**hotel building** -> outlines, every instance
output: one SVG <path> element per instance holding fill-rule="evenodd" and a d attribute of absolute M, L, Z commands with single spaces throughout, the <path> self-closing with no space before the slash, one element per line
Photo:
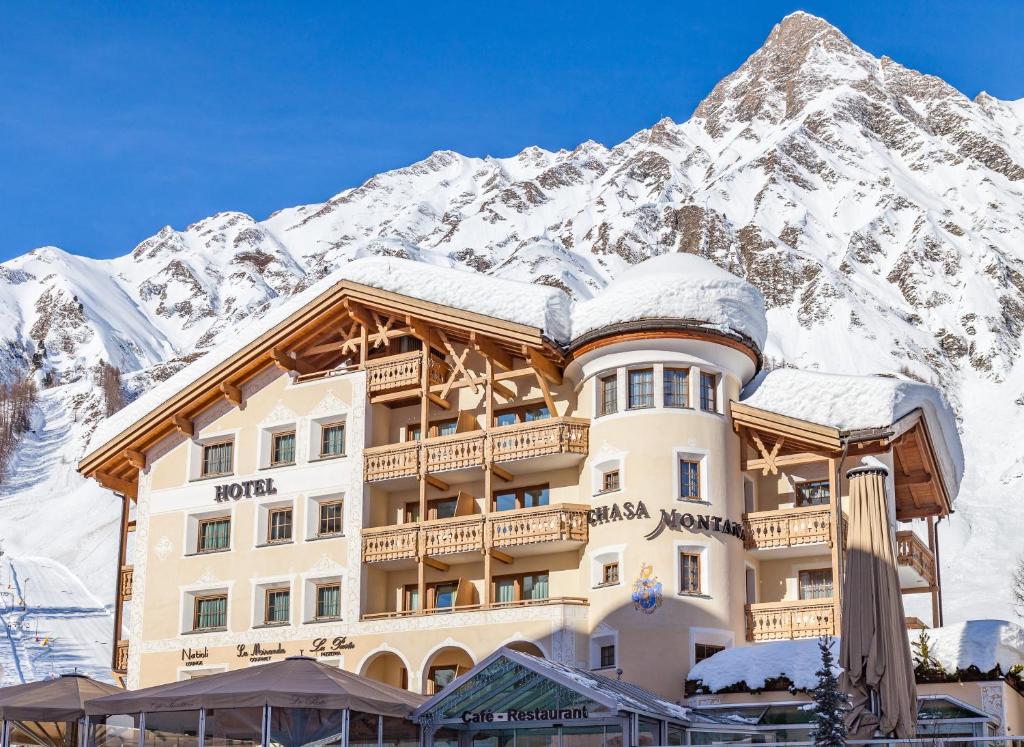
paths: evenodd
<path fill-rule="evenodd" d="M 564 291 L 388 258 L 359 259 L 286 303 L 101 424 L 78 469 L 124 497 L 113 668 L 132 689 L 202 675 L 302 653 L 413 692 L 432 694 L 503 646 L 621 678 L 679 703 L 690 668 L 722 649 L 758 642 L 838 633 L 847 471 L 869 457 L 884 465 L 903 593 L 931 601 L 927 620 L 908 619 L 909 627 L 942 624 L 935 523 L 949 513 L 960 481 L 959 444 L 948 407 L 926 386 L 883 377 L 837 377 L 780 369 L 757 381 L 767 329 L 762 299 L 752 286 L 693 255 L 664 255 L 629 270 L 589 300 L 573 302 Z"/>

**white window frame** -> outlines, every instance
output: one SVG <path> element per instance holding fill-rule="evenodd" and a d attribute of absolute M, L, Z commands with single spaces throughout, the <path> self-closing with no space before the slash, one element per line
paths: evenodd
<path fill-rule="evenodd" d="M 342 595 L 344 591 L 344 580 L 340 574 L 335 574 L 303 578 L 302 620 L 303 624 L 325 624 L 338 622 L 344 619 L 344 601 Z M 337 584 L 339 588 L 339 616 L 335 618 L 316 619 L 317 587 L 326 584 Z"/>
<path fill-rule="evenodd" d="M 344 538 L 349 530 L 347 497 L 343 491 L 312 496 L 308 497 L 305 502 L 306 506 L 306 513 L 304 541 L 317 541 Z M 320 506 L 324 503 L 331 503 L 337 501 L 342 501 L 342 529 L 341 533 L 322 536 L 318 535 L 320 515 Z"/>
<path fill-rule="evenodd" d="M 255 579 L 251 581 L 252 591 L 252 620 L 251 624 L 252 628 L 288 627 L 294 624 L 296 595 L 295 583 L 293 576 L 280 576 Z M 287 587 L 289 594 L 289 620 L 285 623 L 265 623 L 266 603 L 266 595 L 268 590 L 275 590 Z"/>
<path fill-rule="evenodd" d="M 592 494 L 595 498 L 615 493 L 620 493 L 626 489 L 625 455 L 620 453 L 608 455 L 602 455 L 600 460 L 591 465 L 591 476 Z M 619 473 L 619 489 L 612 491 L 603 491 L 603 478 L 605 473 L 616 469 Z"/>
<path fill-rule="evenodd" d="M 295 543 L 301 528 L 300 518 L 294 498 L 283 498 L 285 499 L 268 500 L 262 501 L 256 504 L 257 518 L 255 525 L 254 547 L 273 547 L 290 545 Z M 273 543 L 269 541 L 269 515 L 272 510 L 291 507 L 292 513 L 292 534 L 290 540 Z"/>
<path fill-rule="evenodd" d="M 708 487 L 710 471 L 709 467 L 710 455 L 709 450 L 692 447 L 675 447 L 673 451 L 673 485 L 672 489 L 675 502 L 687 504 L 701 504 L 710 506 L 709 492 Z M 680 460 L 698 461 L 699 479 L 699 499 L 684 498 L 680 496 L 681 475 Z"/>
<path fill-rule="evenodd" d="M 621 368 L 612 368 L 599 372 L 593 376 L 594 386 L 594 419 L 606 418 L 621 414 L 624 410 L 622 395 L 622 385 L 623 373 Z M 603 407 L 602 397 L 603 391 L 602 380 L 610 377 L 614 377 L 616 382 L 616 407 L 613 412 L 603 413 Z"/>
<path fill-rule="evenodd" d="M 611 669 L 613 670 L 619 666 L 621 659 L 621 652 L 619 646 L 619 632 L 616 630 L 612 632 L 594 636 L 591 636 L 589 649 L 591 670 L 599 671 Z M 602 667 L 600 661 L 600 649 L 609 644 L 613 645 L 615 649 L 615 661 L 610 667 L 606 666 Z"/>
<path fill-rule="evenodd" d="M 294 420 L 270 424 L 261 424 L 259 431 L 259 439 L 257 449 L 257 464 L 259 470 L 278 469 L 296 466 L 301 462 L 301 435 L 299 431 L 298 423 Z M 292 463 L 272 464 L 273 450 L 273 437 L 279 433 L 295 432 L 295 459 Z"/>
<path fill-rule="evenodd" d="M 713 598 L 713 590 L 710 582 L 709 549 L 708 545 L 690 540 L 678 540 L 674 542 L 673 563 L 674 595 L 680 598 L 698 599 Z M 680 556 L 683 552 L 700 555 L 700 576 L 701 590 L 699 594 L 684 593 L 681 591 Z"/>
<path fill-rule="evenodd" d="M 179 629 L 183 635 L 202 635 L 208 632 L 215 632 L 221 630 L 207 631 L 200 631 L 193 628 L 195 613 L 195 604 L 197 597 L 204 597 L 224 594 L 227 598 L 226 604 L 225 629 L 230 632 L 232 620 L 232 581 L 207 584 L 198 584 L 179 588 Z"/>
<path fill-rule="evenodd" d="M 183 557 L 200 557 L 213 554 L 229 552 L 236 547 L 236 522 L 234 514 L 234 504 L 227 506 L 221 505 L 216 508 L 204 511 L 186 513 L 183 540 Z M 226 549 L 203 552 L 198 552 L 199 526 L 201 521 L 219 518 L 227 518 L 230 524 L 229 529 L 228 547 Z"/>
<path fill-rule="evenodd" d="M 625 545 L 606 546 L 596 549 L 591 554 L 591 585 L 592 589 L 605 588 L 613 588 L 621 586 L 624 582 L 624 565 L 623 560 Z M 602 583 L 604 565 L 611 562 L 617 562 L 619 566 L 619 582 L 611 584 Z"/>
<path fill-rule="evenodd" d="M 186 477 L 186 482 L 226 480 L 239 474 L 239 429 L 232 429 L 204 435 L 200 438 L 193 438 L 190 443 Z M 202 471 L 204 447 L 228 441 L 232 442 L 232 472 L 218 475 L 203 476 Z"/>
<path fill-rule="evenodd" d="M 308 443 L 308 462 L 327 461 L 347 458 L 351 450 L 350 438 L 351 436 L 349 419 L 347 410 L 311 419 Z M 323 425 L 344 424 L 345 433 L 344 453 L 340 455 L 328 456 L 321 456 L 320 451 Z"/>
<path fill-rule="evenodd" d="M 695 647 L 697 643 L 709 645 L 722 646 L 727 649 L 734 647 L 735 643 L 735 635 L 733 631 L 722 629 L 698 627 L 690 627 L 689 632 L 689 665 L 691 669 L 697 664 Z"/>

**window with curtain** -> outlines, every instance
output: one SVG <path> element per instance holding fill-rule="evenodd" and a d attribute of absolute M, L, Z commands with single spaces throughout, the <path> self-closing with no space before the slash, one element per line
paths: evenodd
<path fill-rule="evenodd" d="M 200 630 L 222 628 L 226 627 L 227 595 L 222 595 L 203 597 L 197 597 L 195 601 L 194 614 L 194 630 Z"/>
<path fill-rule="evenodd" d="M 709 373 L 701 372 L 700 381 L 701 405 L 701 409 L 705 411 L 712 412 L 717 411 L 716 391 L 717 387 L 717 379 L 716 375 Z"/>
<path fill-rule="evenodd" d="M 341 534 L 343 530 L 343 503 L 340 501 L 334 501 L 320 503 L 319 510 L 318 536 L 327 536 Z"/>
<path fill-rule="evenodd" d="M 628 409 L 636 409 L 653 407 L 653 369 L 637 369 L 628 371 L 629 390 L 628 395 Z"/>
<path fill-rule="evenodd" d="M 334 583 L 318 585 L 316 591 L 316 608 L 315 617 L 318 619 L 331 619 L 340 617 L 340 584 Z"/>
<path fill-rule="evenodd" d="M 828 568 L 799 571 L 798 577 L 799 595 L 800 600 L 821 599 L 828 599 L 832 597 L 832 570 Z"/>
<path fill-rule="evenodd" d="M 226 517 L 202 520 L 199 522 L 197 552 L 207 552 L 228 549 L 230 537 L 230 518 Z"/>
<path fill-rule="evenodd" d="M 679 497 L 682 499 L 695 500 L 700 500 L 700 462 L 691 459 L 684 458 L 679 461 L 680 488 Z"/>
<path fill-rule="evenodd" d="M 599 415 L 608 415 L 616 412 L 618 407 L 617 402 L 617 375 L 613 373 L 599 379 Z"/>
<path fill-rule="evenodd" d="M 272 465 L 291 464 L 295 462 L 295 454 L 296 436 L 295 432 L 281 433 L 273 434 Z"/>
<path fill-rule="evenodd" d="M 292 508 L 280 508 L 278 509 L 271 509 L 269 513 L 268 530 L 268 543 L 288 542 L 292 539 Z"/>
<path fill-rule="evenodd" d="M 689 382 L 687 369 L 664 368 L 664 405 L 668 407 L 685 408 L 689 406 Z"/>
<path fill-rule="evenodd" d="M 203 447 L 202 476 L 210 476 L 230 474 L 232 469 L 233 442 L 223 442 L 215 444 L 210 444 Z"/>
<path fill-rule="evenodd" d="M 493 506 L 495 511 L 504 511 L 550 505 L 550 492 L 548 484 L 517 488 L 512 488 L 502 491 L 498 491 L 493 494 Z"/>
<path fill-rule="evenodd" d="M 518 574 L 496 577 L 493 582 L 494 597 L 495 603 L 510 603 L 522 601 L 536 601 L 549 599 L 549 574 L 545 572 L 534 573 Z"/>
<path fill-rule="evenodd" d="M 324 425 L 321 430 L 321 439 L 320 456 L 324 457 L 345 455 L 345 425 L 341 423 Z"/>
<path fill-rule="evenodd" d="M 701 583 L 700 554 L 691 552 L 680 552 L 679 558 L 680 568 L 680 593 L 687 594 L 702 594 Z"/>
<path fill-rule="evenodd" d="M 264 622 L 268 624 L 285 623 L 289 622 L 290 598 L 290 591 L 287 589 L 274 589 L 266 591 L 265 618 Z"/>

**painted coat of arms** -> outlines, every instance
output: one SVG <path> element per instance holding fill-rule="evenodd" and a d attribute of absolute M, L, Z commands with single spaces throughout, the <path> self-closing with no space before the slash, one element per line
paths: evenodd
<path fill-rule="evenodd" d="M 653 566 L 643 562 L 639 576 L 633 585 L 632 598 L 635 610 L 648 614 L 652 613 L 662 604 L 662 584 L 653 573 Z"/>

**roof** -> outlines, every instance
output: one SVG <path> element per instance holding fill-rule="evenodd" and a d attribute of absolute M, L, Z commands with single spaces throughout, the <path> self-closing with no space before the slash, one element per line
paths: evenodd
<path fill-rule="evenodd" d="M 202 708 L 237 708 L 269 705 L 277 707 L 312 707 L 334 709 L 350 709 L 389 716 L 406 717 L 424 701 L 424 697 L 319 662 L 307 657 L 290 657 L 279 661 L 113 695 L 91 700 L 85 709 L 89 715 L 190 710 Z"/>
<path fill-rule="evenodd" d="M 504 666 L 515 665 L 606 707 L 613 713 L 624 711 L 650 715 L 659 718 L 679 722 L 689 722 L 691 714 L 690 709 L 668 701 L 649 691 L 631 683 L 609 678 L 594 672 L 502 647 L 491 654 L 417 709 L 412 718 L 428 720 L 429 715 L 456 704 L 458 712 L 480 710 L 473 707 L 474 701 L 493 702 L 493 692 L 497 678 L 491 676 L 493 671 Z M 529 688 L 519 675 L 509 678 L 509 689 L 505 691 L 505 702 L 512 701 L 512 693 L 521 693 Z M 544 688 L 545 697 L 550 700 L 549 689 Z"/>
<path fill-rule="evenodd" d="M 67 674 L 58 678 L 18 685 L 0 689 L 0 719 L 15 721 L 74 721 L 84 716 L 84 703 L 90 699 L 121 692 L 121 688 L 94 680 L 83 675 Z"/>
<path fill-rule="evenodd" d="M 916 411 L 923 412 L 929 437 L 945 479 L 944 483 L 951 497 L 955 497 L 964 473 L 964 456 L 953 410 L 939 390 L 930 385 L 891 376 L 836 374 L 790 368 L 781 368 L 758 374 L 744 390 L 740 401 L 743 406 L 750 407 L 836 430 L 842 435 L 888 428 Z"/>
<path fill-rule="evenodd" d="M 975 665 L 980 672 L 990 672 L 998 666 L 1003 673 L 1007 673 L 1015 666 L 1024 665 L 1024 628 L 1010 621 L 991 619 L 964 621 L 923 632 L 928 636 L 930 654 L 948 671 L 965 670 Z"/>

